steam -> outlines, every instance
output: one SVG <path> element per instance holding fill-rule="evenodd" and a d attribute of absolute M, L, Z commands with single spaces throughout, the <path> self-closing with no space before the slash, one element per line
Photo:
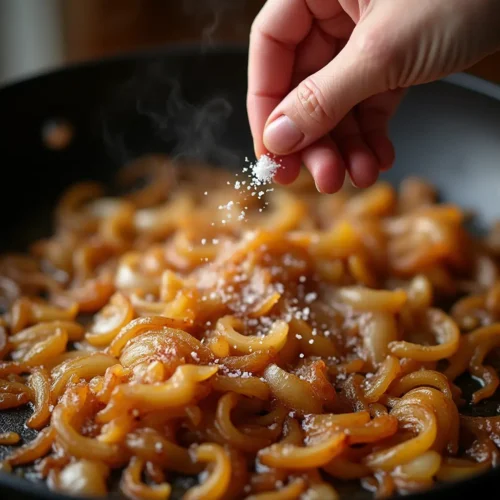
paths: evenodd
<path fill-rule="evenodd" d="M 200 70 L 200 76 L 195 72 L 190 76 L 183 76 L 192 81 L 184 81 L 177 75 L 172 73 L 171 65 L 167 62 L 149 63 L 146 68 L 138 68 L 134 77 L 115 94 L 111 106 L 105 113 L 103 124 L 103 135 L 108 151 L 116 161 L 123 164 L 138 156 L 151 152 L 167 151 L 172 159 L 191 159 L 203 162 L 230 165 L 236 165 L 241 157 L 234 151 L 222 145 L 222 138 L 229 118 L 233 112 L 233 107 L 223 94 L 207 98 L 204 102 L 194 102 L 186 95 L 186 87 L 192 87 L 194 78 L 199 81 L 194 82 L 198 87 L 197 95 L 204 82 L 200 78 L 204 70 Z M 193 22 L 203 24 L 201 46 L 202 54 L 214 46 L 221 23 L 230 17 L 230 22 L 224 24 L 233 30 L 241 29 L 243 25 L 241 13 L 247 2 L 243 0 L 182 0 L 184 14 L 193 18 Z M 184 65 L 173 62 L 173 66 L 177 69 Z M 188 68 L 187 73 L 193 73 Z"/>
<path fill-rule="evenodd" d="M 149 118 L 160 138 L 166 142 L 176 142 L 171 154 L 174 159 L 195 159 L 200 161 L 226 163 L 234 162 L 236 155 L 220 145 L 219 138 L 224 131 L 226 122 L 233 110 L 231 104 L 224 97 L 217 97 L 210 99 L 201 105 L 195 105 L 185 100 L 182 94 L 180 82 L 174 79 L 166 79 L 164 83 L 170 90 L 165 96 L 163 108 L 158 108 L 147 99 L 139 99 L 137 103 L 137 110 L 139 114 Z"/>
<path fill-rule="evenodd" d="M 210 49 L 214 44 L 216 40 L 216 36 L 223 20 L 231 15 L 231 24 L 233 28 L 239 28 L 242 24 L 237 20 L 242 18 L 238 14 L 244 7 L 246 2 L 243 0 L 183 0 L 183 9 L 185 14 L 201 21 L 204 25 L 202 30 L 201 47 L 202 50 Z"/>
<path fill-rule="evenodd" d="M 138 71 L 136 77 L 128 82 L 115 96 L 111 107 L 106 111 L 103 130 L 104 139 L 108 150 L 117 162 L 124 163 L 145 153 L 166 151 L 173 160 L 192 160 L 209 163 L 235 165 L 239 160 L 239 154 L 223 145 L 223 137 L 229 117 L 233 114 L 233 106 L 222 94 L 206 99 L 200 103 L 186 97 L 183 92 L 183 83 L 180 77 L 171 76 L 171 71 L 162 63 L 156 63 Z M 195 85 L 200 86 L 199 80 Z"/>

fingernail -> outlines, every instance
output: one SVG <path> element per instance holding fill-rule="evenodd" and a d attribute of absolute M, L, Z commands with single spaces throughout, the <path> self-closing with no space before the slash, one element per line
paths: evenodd
<path fill-rule="evenodd" d="M 324 193 L 316 181 L 315 179 L 314 183 L 315 181 L 315 186 L 317 190 L 320 194 L 324 194 Z"/>
<path fill-rule="evenodd" d="M 264 142 L 267 149 L 276 154 L 285 154 L 290 153 L 293 148 L 304 138 L 304 135 L 291 119 L 284 115 L 282 115 L 267 126 L 264 132 Z"/>

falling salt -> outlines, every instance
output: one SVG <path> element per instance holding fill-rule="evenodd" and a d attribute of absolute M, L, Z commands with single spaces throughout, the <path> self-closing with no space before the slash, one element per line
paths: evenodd
<path fill-rule="evenodd" d="M 252 171 L 252 176 L 254 177 L 254 181 L 258 186 L 257 182 L 264 184 L 270 183 L 279 166 L 273 159 L 266 155 L 262 155 L 255 164 L 251 165 Z"/>

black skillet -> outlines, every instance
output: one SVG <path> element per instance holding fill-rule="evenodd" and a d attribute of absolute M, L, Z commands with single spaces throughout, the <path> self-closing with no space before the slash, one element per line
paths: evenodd
<path fill-rule="evenodd" d="M 70 183 L 86 179 L 109 180 L 118 167 L 128 160 L 149 152 L 161 152 L 223 165 L 242 165 L 245 156 L 252 156 L 252 149 L 245 109 L 247 49 L 220 47 L 202 54 L 192 47 L 183 46 L 76 66 L 8 86 L 0 90 L 0 163 L 2 172 L 0 203 L 2 226 L 1 250 L 25 248 L 34 238 L 49 234 L 52 218 L 51 211 L 58 195 Z M 461 204 L 480 213 L 479 226 L 500 217 L 500 87 L 464 75 L 457 75 L 450 81 L 431 84 L 411 90 L 392 124 L 392 133 L 398 156 L 396 167 L 385 176 L 395 184 L 406 176 L 415 174 L 425 176 L 440 188 L 444 198 Z M 500 470 L 493 470 L 481 476 L 461 483 L 437 487 L 430 492 L 410 498 L 432 499 L 463 498 L 484 494 L 495 495 L 500 485 Z M 30 482 L 22 477 L 0 474 L 0 498 L 37 499 L 58 499 L 68 498 L 48 491 L 43 485 Z M 44 133 L 53 123 L 70 124 L 74 132 L 72 139 L 64 149 L 51 149 L 44 139 Z M 18 429 L 26 440 L 33 436 L 22 427 L 28 410 L 0 414 L 0 432 Z M 348 489 L 345 496 L 358 498 L 360 494 Z M 7 451 L 0 446 L 0 459 Z M 29 478 L 30 471 L 26 468 L 24 475 Z"/>

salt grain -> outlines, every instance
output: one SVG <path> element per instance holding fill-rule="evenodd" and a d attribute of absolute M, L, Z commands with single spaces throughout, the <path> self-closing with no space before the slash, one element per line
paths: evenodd
<path fill-rule="evenodd" d="M 273 159 L 266 155 L 262 155 L 255 164 L 251 166 L 255 185 L 258 185 L 270 183 L 279 166 Z"/>

